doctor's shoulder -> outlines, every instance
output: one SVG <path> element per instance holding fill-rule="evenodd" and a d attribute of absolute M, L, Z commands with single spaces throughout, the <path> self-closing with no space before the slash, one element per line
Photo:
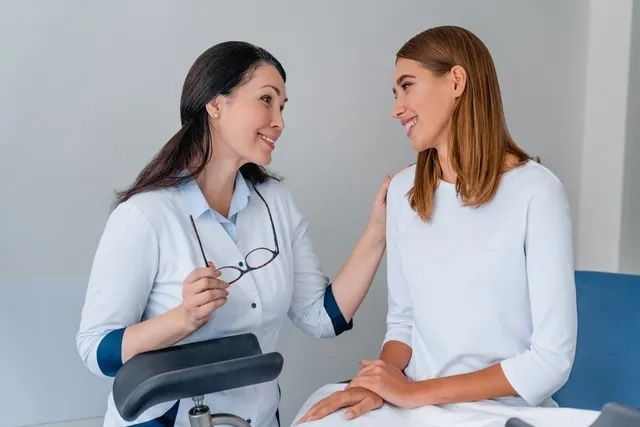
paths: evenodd
<path fill-rule="evenodd" d="M 264 182 L 254 185 L 255 189 L 266 199 L 267 203 L 279 205 L 283 204 L 286 205 L 292 202 L 292 195 L 290 191 L 281 179 L 269 178 Z"/>
<path fill-rule="evenodd" d="M 146 191 L 135 194 L 125 201 L 115 206 L 110 215 L 109 221 L 114 221 L 116 220 L 129 222 L 133 228 L 138 224 L 150 225 L 152 229 L 157 229 L 162 223 L 166 222 L 167 216 L 173 216 L 180 215 L 175 199 L 178 189 L 173 187 L 168 188 Z"/>

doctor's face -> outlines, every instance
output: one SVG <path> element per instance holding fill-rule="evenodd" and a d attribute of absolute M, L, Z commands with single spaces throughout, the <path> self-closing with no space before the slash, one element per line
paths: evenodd
<path fill-rule="evenodd" d="M 249 80 L 237 88 L 228 96 L 219 96 L 210 103 L 207 108 L 213 127 L 212 136 L 214 143 L 213 152 L 215 156 L 234 157 L 241 164 L 249 162 L 261 165 L 266 165 L 270 163 L 272 158 L 272 153 L 284 128 L 283 111 L 287 98 L 285 84 L 281 76 L 275 67 L 271 65 L 260 65 L 253 72 Z"/>

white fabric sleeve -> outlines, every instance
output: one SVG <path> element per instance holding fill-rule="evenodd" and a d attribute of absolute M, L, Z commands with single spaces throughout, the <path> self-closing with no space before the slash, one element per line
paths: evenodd
<path fill-rule="evenodd" d="M 391 182 L 388 192 L 387 203 L 386 236 L 387 240 L 387 275 L 388 297 L 387 329 L 383 343 L 394 340 L 402 342 L 408 346 L 412 346 L 411 338 L 413 325 L 412 310 L 412 304 L 407 283 L 403 273 L 398 251 L 398 214 L 401 203 L 408 203 L 406 195 L 396 188 L 396 179 Z"/>
<path fill-rule="evenodd" d="M 332 293 L 329 277 L 322 271 L 319 261 L 307 233 L 308 227 L 308 221 L 300 212 L 289 193 L 287 194 L 292 233 L 292 251 L 294 266 L 294 286 L 292 300 L 288 313 L 290 320 L 303 331 L 315 337 L 333 337 L 346 330 L 351 329 L 351 323 L 347 324 L 339 310 Z"/>
<path fill-rule="evenodd" d="M 572 366 L 576 347 L 577 319 L 570 211 L 566 195 L 561 183 L 555 177 L 535 192 L 529 203 L 525 243 L 526 271 L 527 275 L 532 323 L 532 332 L 529 349 L 500 363 L 509 382 L 522 398 L 532 405 L 538 405 L 561 387 L 567 380 Z"/>
<path fill-rule="evenodd" d="M 78 351 L 82 359 L 91 371 L 100 376 L 114 376 L 122 364 L 121 355 L 122 336 L 126 327 L 140 322 L 157 272 L 159 252 L 156 234 L 147 220 L 138 209 L 129 202 L 121 204 L 111 213 L 100 241 L 93 262 L 80 324 L 76 338 Z"/>

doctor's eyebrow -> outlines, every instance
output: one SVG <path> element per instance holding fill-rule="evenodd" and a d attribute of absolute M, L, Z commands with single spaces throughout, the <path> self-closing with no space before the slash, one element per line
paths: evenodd
<path fill-rule="evenodd" d="M 269 87 L 274 89 L 278 96 L 281 96 L 281 91 L 276 87 L 272 85 L 268 84 L 263 86 L 262 87 L 262 88 Z M 288 98 L 285 98 L 284 103 L 288 102 Z"/>

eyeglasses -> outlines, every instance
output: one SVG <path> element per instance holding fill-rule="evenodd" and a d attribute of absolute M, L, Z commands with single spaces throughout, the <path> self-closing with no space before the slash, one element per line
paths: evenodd
<path fill-rule="evenodd" d="M 253 186 L 254 190 L 263 202 L 267 210 L 273 234 L 275 250 L 264 247 L 255 248 L 248 253 L 245 257 L 244 262 L 240 262 L 239 266 L 228 266 L 218 267 L 217 269 L 221 274 L 220 279 L 230 284 L 234 283 L 247 273 L 264 267 L 273 261 L 279 255 L 279 247 L 275 227 L 269 206 L 259 191 Z M 208 262 L 205 255 L 199 234 L 191 214 L 190 219 L 197 238 L 200 249 L 206 266 L 208 267 Z"/>

